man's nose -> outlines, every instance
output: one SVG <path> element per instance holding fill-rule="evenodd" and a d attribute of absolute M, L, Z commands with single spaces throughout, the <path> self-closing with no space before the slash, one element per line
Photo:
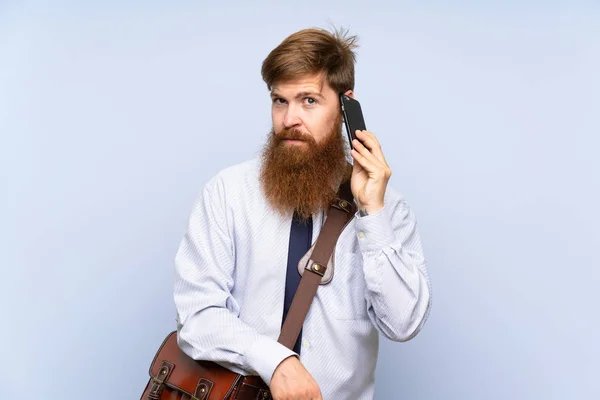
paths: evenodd
<path fill-rule="evenodd" d="M 299 116 L 298 109 L 298 108 L 292 105 L 289 105 L 286 111 L 283 122 L 285 128 L 292 128 L 301 125 L 301 120 Z"/>

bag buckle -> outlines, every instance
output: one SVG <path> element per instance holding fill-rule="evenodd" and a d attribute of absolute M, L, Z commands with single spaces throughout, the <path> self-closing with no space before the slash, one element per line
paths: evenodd
<path fill-rule="evenodd" d="M 352 211 L 352 204 L 346 200 L 338 198 L 332 202 L 331 206 L 338 209 L 346 212 L 347 213 L 351 213 Z"/>
<path fill-rule="evenodd" d="M 164 388 L 164 384 L 169 377 L 174 367 L 174 364 L 164 360 L 158 372 L 156 377 L 152 377 L 152 385 L 149 392 L 148 397 L 151 400 L 160 400 L 160 397 Z"/>

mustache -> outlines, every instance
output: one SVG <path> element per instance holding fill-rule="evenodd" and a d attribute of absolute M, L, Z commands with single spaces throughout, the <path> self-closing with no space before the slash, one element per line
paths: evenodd
<path fill-rule="evenodd" d="M 313 141 L 313 138 L 311 136 L 304 134 L 300 131 L 296 129 L 289 129 L 285 128 L 275 135 L 280 140 L 284 140 L 288 139 L 293 140 L 309 141 Z"/>

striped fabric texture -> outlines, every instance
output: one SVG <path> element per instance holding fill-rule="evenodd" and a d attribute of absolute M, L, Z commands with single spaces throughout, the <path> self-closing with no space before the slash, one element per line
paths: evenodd
<path fill-rule="evenodd" d="M 174 299 L 177 312 L 179 344 L 183 351 L 194 359 L 214 361 L 235 372 L 258 375 L 269 385 L 275 369 L 282 360 L 296 354 L 277 342 L 282 320 L 289 238 L 292 214 L 283 217 L 270 208 L 260 188 L 259 177 L 260 160 L 256 158 L 221 170 L 203 188 L 194 205 L 186 232 L 175 257 Z M 303 326 L 300 360 L 319 385 L 324 400 L 357 399 L 373 399 L 374 378 L 380 335 L 399 342 L 410 340 L 420 331 L 428 316 L 431 305 L 431 286 L 414 215 L 402 196 L 388 186 L 382 211 L 361 218 L 358 214 L 341 234 L 334 252 L 334 279 L 330 284 L 320 286 Z M 323 223 L 322 212 L 313 216 L 313 244 L 317 238 Z"/>

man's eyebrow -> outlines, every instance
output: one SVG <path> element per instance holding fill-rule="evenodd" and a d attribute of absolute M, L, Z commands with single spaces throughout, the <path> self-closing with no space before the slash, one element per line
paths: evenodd
<path fill-rule="evenodd" d="M 324 97 L 321 93 L 313 91 L 304 91 L 297 93 L 294 98 L 313 97 L 318 97 L 322 99 L 324 99 Z M 270 94 L 271 98 L 275 98 L 282 97 L 277 91 L 273 90 Z"/>
<path fill-rule="evenodd" d="M 309 91 L 301 91 L 303 92 L 299 92 L 296 96 L 296 98 L 311 97 L 317 97 L 324 98 L 321 93 L 317 92 Z"/>

